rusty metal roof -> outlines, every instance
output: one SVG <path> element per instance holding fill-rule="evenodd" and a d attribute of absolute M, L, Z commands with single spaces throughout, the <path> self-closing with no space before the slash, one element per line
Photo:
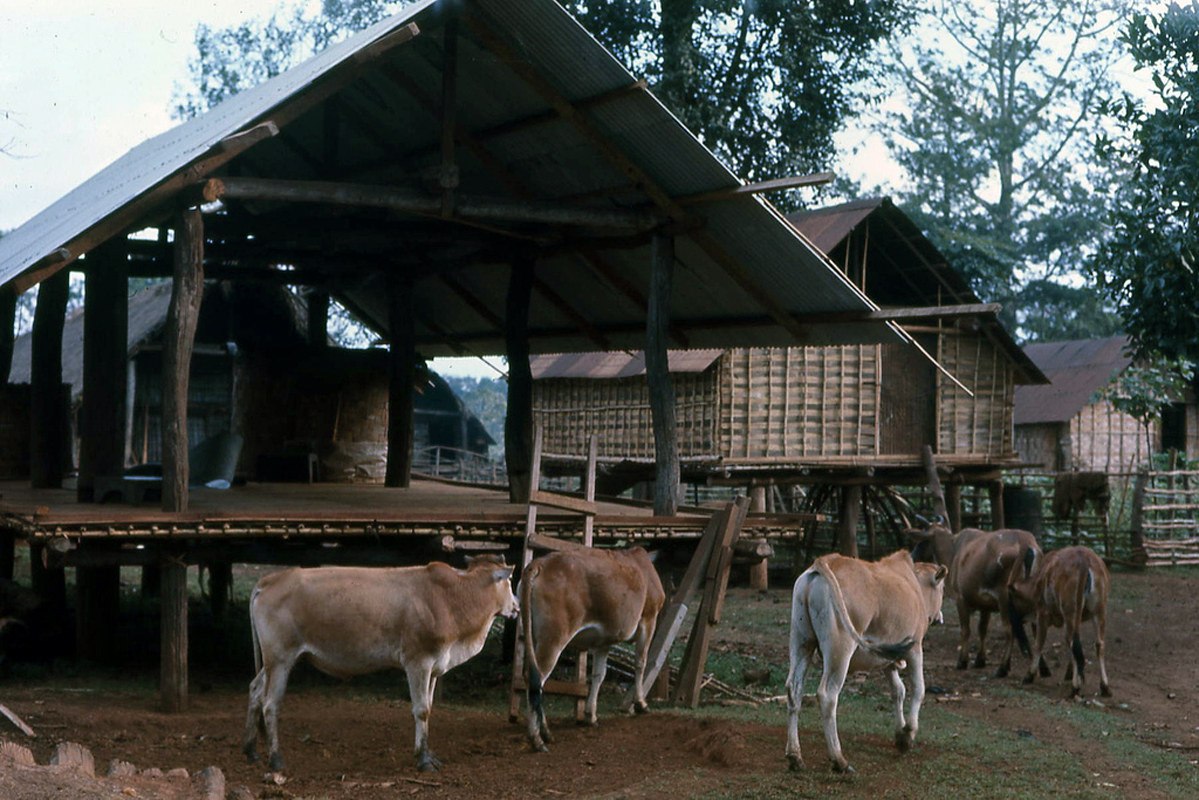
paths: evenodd
<path fill-rule="evenodd" d="M 646 370 L 643 351 L 630 352 L 614 352 L 540 355 L 529 358 L 533 379 L 569 378 L 602 379 L 632 377 L 645 374 Z M 669 373 L 696 373 L 706 371 L 725 351 L 717 349 L 683 351 L 673 350 L 668 352 Z"/>
<path fill-rule="evenodd" d="M 452 19 L 459 24 L 455 115 L 457 185 L 445 208 L 434 213 L 324 203 L 226 199 L 218 213 L 206 213 L 206 269 L 211 277 L 319 284 L 375 329 L 387 335 L 389 280 L 412 281 L 417 348 L 425 357 L 503 353 L 509 263 L 530 256 L 536 264 L 528 333 L 533 354 L 643 348 L 651 241 L 645 229 L 619 230 L 591 224 L 468 217 L 469 197 L 554 210 L 650 221 L 677 231 L 670 347 L 678 349 L 897 340 L 882 323 L 804 323 L 805 313 L 867 310 L 875 306 L 762 199 L 753 195 L 727 196 L 692 206 L 689 198 L 743 185 L 658 100 L 553 0 L 473 0 L 469 4 L 423 0 L 282 74 L 138 146 L 0 241 L 0 281 L 25 289 L 113 236 L 165 223 L 178 207 L 180 191 L 202 178 L 282 180 L 443 197 L 429 182 L 443 172 L 441 95 Z M 133 274 L 169 275 L 170 247 L 164 243 L 130 242 Z M 279 264 L 293 270 L 280 278 Z"/>
<path fill-rule="evenodd" d="M 1023 351 L 1051 381 L 1050 385 L 1016 387 L 1013 421 L 1016 425 L 1027 424 L 1064 423 L 1070 420 L 1131 363 L 1127 337 L 1119 336 L 1106 339 L 1029 344 Z"/>

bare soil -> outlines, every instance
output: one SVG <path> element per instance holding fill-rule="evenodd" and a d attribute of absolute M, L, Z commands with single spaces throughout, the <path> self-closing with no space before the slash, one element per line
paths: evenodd
<path fill-rule="evenodd" d="M 287 766 L 285 783 L 274 781 L 262 763 L 247 764 L 240 751 L 246 700 L 244 683 L 219 682 L 194 689 L 186 714 L 160 714 L 152 688 L 140 691 L 108 675 L 0 682 L 0 699 L 38 732 L 31 740 L 0 719 L 0 738 L 30 746 L 39 765 L 47 764 L 57 742 L 72 741 L 91 749 L 99 776 L 115 758 L 144 768 L 200 770 L 213 765 L 223 770 L 231 797 L 357 798 L 674 797 L 741 791 L 758 779 L 778 781 L 785 772 L 783 726 L 742 721 L 723 714 L 706 716 L 660 708 L 642 717 L 603 715 L 599 728 L 575 728 L 565 707 L 551 723 L 557 738 L 549 754 L 529 753 L 521 725 L 507 721 L 505 673 L 499 664 L 491 672 L 471 673 L 472 686 L 447 687 L 447 700 L 434 707 L 430 740 L 445 766 L 437 773 L 419 773 L 411 752 L 413 725 L 400 675 L 389 700 L 385 684 L 340 684 L 298 677 L 285 700 L 280 726 Z M 1096 699 L 1097 671 L 1087 670 L 1087 700 L 1145 743 L 1183 754 L 1199 752 L 1199 669 L 1194 658 L 1199 626 L 1195 610 L 1199 573 L 1169 571 L 1115 574 L 1108 624 L 1108 670 L 1115 697 Z M 1055 676 L 1024 688 L 1018 682 L 1028 661 L 1017 657 L 1011 678 L 994 679 L 990 670 L 954 670 L 957 627 L 947 603 L 947 626 L 932 629 L 926 644 L 927 707 L 950 702 L 954 711 L 1069 751 L 1109 794 L 1134 799 L 1166 797 L 1147 775 L 1113 761 L 1107 748 L 1052 714 L 1031 714 L 1012 692 L 1035 692 L 1062 704 L 1076 704 L 1061 681 L 1062 647 L 1054 648 Z M 64 770 L 18 768 L 0 757 L 0 797 L 22 800 L 63 797 L 168 800 L 189 796 L 184 783 L 136 778 L 87 780 Z M 895 779 L 932 767 L 937 748 L 919 743 L 910 754 L 897 757 L 886 738 L 842 724 L 841 736 L 847 753 L 860 769 L 854 780 L 821 784 L 840 797 L 878 797 Z M 816 709 L 809 704 L 801 718 L 801 739 L 811 772 L 826 771 Z M 781 627 L 775 641 L 755 642 L 754 651 L 786 665 L 786 629 Z M 713 648 L 739 646 L 736 631 L 718 634 Z M 787 603 L 787 588 L 771 590 L 778 603 Z M 1060 643 L 1060 629 L 1049 640 Z"/>

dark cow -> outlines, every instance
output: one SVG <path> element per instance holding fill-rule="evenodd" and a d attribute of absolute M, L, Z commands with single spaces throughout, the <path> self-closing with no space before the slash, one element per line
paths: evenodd
<path fill-rule="evenodd" d="M 496 615 L 515 617 L 519 610 L 509 582 L 513 569 L 492 558 L 478 558 L 461 570 L 438 561 L 424 566 L 397 568 L 330 567 L 286 570 L 263 577 L 252 592 L 250 608 L 257 674 L 250 686 L 249 706 L 243 750 L 254 761 L 257 736 L 261 731 L 270 746 L 270 767 L 277 771 L 283 768 L 277 729 L 278 712 L 292 667 L 303 656 L 320 670 L 336 677 L 348 677 L 391 668 L 403 668 L 407 674 L 415 727 L 415 751 L 420 770 L 435 770 L 441 763 L 428 746 L 428 724 L 436 678 L 480 652 Z"/>
<path fill-rule="evenodd" d="M 1012 529 L 989 531 L 965 529 L 954 535 L 944 526 L 934 525 L 927 530 L 908 529 L 907 534 L 918 541 L 917 558 L 928 558 L 927 551 L 931 550 L 931 561 L 948 566 L 947 594 L 956 601 L 961 634 L 957 663 L 958 670 L 968 666 L 972 614 L 978 610 L 978 649 L 974 661 L 975 668 L 986 666 L 986 641 L 990 615 L 998 612 L 1007 622 L 1003 654 L 995 676 L 1004 678 L 1010 670 L 1013 642 L 1017 642 L 1024 654 L 1030 651 L 1020 611 L 1011 601 L 1011 587 L 1017 580 L 1025 580 L 1035 574 L 1041 557 L 1041 550 L 1033 534 L 1027 531 Z"/>
<path fill-rule="evenodd" d="M 790 637 L 790 669 L 787 682 L 788 712 L 786 756 L 793 771 L 804 767 L 798 736 L 798 717 L 806 672 L 817 652 L 823 660 L 823 673 L 817 692 L 828 755 L 836 771 L 852 771 L 842 752 L 837 727 L 838 698 L 849 670 L 885 668 L 891 681 L 895 702 L 895 746 L 905 752 L 915 740 L 919 724 L 919 714 L 925 692 L 922 641 L 929 625 L 940 621 L 946 567 L 913 561 L 909 553 L 902 550 L 874 563 L 834 554 L 821 557 L 797 579 L 793 591 Z M 905 687 L 899 673 L 905 663 L 911 668 L 912 697 L 907 721 L 904 716 Z"/>
<path fill-rule="evenodd" d="M 1095 646 L 1100 678 L 1100 691 L 1103 696 L 1111 696 L 1104 658 L 1105 646 L 1106 608 L 1110 583 L 1110 575 L 1102 559 L 1089 548 L 1082 546 L 1073 546 L 1050 552 L 1045 555 L 1039 572 L 1033 579 L 1019 583 L 1014 588 L 1019 604 L 1036 611 L 1036 632 L 1031 665 L 1023 682 L 1032 683 L 1038 670 L 1044 678 L 1051 674 L 1044 657 L 1044 643 L 1049 627 L 1065 627 L 1065 641 L 1072 655 L 1065 669 L 1065 678 L 1071 682 L 1073 696 L 1080 695 L 1084 674 L 1085 661 L 1080 634 L 1081 623 L 1093 620 L 1096 639 Z"/>
<path fill-rule="evenodd" d="M 586 713 L 587 723 L 597 725 L 597 696 L 607 669 L 608 652 L 612 645 L 635 638 L 636 656 L 633 711 L 643 712 L 648 708 L 642 683 L 647 651 L 654 633 L 657 616 L 665 601 L 665 594 L 648 552 L 639 546 L 626 550 L 603 550 L 581 547 L 549 554 L 531 562 L 521 578 L 520 593 L 526 642 L 528 738 L 533 751 L 547 751 L 546 743 L 552 741 L 543 706 L 543 681 L 552 673 L 564 648 L 590 652 L 591 664 Z"/>

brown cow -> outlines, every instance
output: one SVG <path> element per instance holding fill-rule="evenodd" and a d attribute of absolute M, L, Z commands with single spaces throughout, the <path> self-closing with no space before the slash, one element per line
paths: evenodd
<path fill-rule="evenodd" d="M 391 668 L 403 668 L 407 675 L 415 727 L 415 751 L 420 770 L 434 770 L 441 764 L 428 746 L 428 722 L 436 679 L 481 651 L 495 616 L 516 617 L 519 608 L 510 586 L 512 568 L 493 558 L 477 558 L 462 570 L 437 561 L 424 566 L 397 568 L 331 567 L 283 570 L 263 577 L 252 592 L 250 610 L 257 674 L 250 686 L 249 705 L 243 750 L 251 760 L 256 760 L 255 744 L 260 730 L 269 742 L 271 770 L 282 770 L 277 728 L 278 713 L 290 671 L 302 655 L 324 673 L 343 678 Z"/>
<path fill-rule="evenodd" d="M 968 666 L 972 614 L 978 610 L 978 648 L 973 665 L 980 668 L 986 666 L 986 640 L 991 613 L 999 613 L 1007 622 L 1003 654 L 995 677 L 1005 677 L 1010 669 L 1014 640 L 1024 653 L 1030 652 L 1020 610 L 1012 603 L 1010 587 L 1018 580 L 1025 580 L 1036 573 L 1042 552 L 1033 533 L 1012 528 L 991 531 L 964 529 L 956 534 L 937 524 L 925 531 L 909 529 L 908 534 L 918 541 L 917 551 L 929 545 L 933 553 L 932 561 L 949 566 L 947 593 L 956 600 L 961 634 L 957 664 L 959 670 Z"/>
<path fill-rule="evenodd" d="M 641 713 L 648 709 L 642 683 L 647 651 L 666 595 L 649 555 L 641 546 L 625 550 L 601 550 L 581 547 L 549 554 L 533 561 L 521 577 L 520 588 L 527 657 L 528 738 L 533 751 L 547 751 L 546 743 L 552 741 L 543 706 L 543 682 L 551 673 L 565 647 L 590 652 L 592 659 L 586 708 L 587 724 L 597 725 L 597 697 L 606 672 L 608 652 L 612 645 L 635 637 L 634 711 Z"/>
<path fill-rule="evenodd" d="M 1073 696 L 1081 694 L 1085 661 L 1079 630 L 1082 622 L 1093 620 L 1096 638 L 1095 646 L 1100 676 L 1100 691 L 1103 696 L 1111 696 L 1104 658 L 1107 598 L 1110 584 L 1110 575 L 1102 559 L 1086 546 L 1074 546 L 1046 553 L 1037 576 L 1014 587 L 1018 602 L 1036 610 L 1036 633 L 1031 665 L 1023 683 L 1032 683 L 1038 670 L 1044 678 L 1051 673 L 1044 659 L 1044 642 L 1049 628 L 1064 626 L 1066 642 L 1073 656 L 1066 666 L 1065 678 L 1071 681 Z"/>
<path fill-rule="evenodd" d="M 905 752 L 915 740 L 919 724 L 919 714 L 925 692 L 922 641 L 929 625 L 940 621 L 946 567 L 913 561 L 909 553 L 901 550 L 873 563 L 835 554 L 821 557 L 797 579 L 793 591 L 790 637 L 790 669 L 787 682 L 788 710 L 786 756 L 793 771 L 804 767 L 798 736 L 798 717 L 806 672 L 817 651 L 823 659 L 823 674 L 817 691 L 828 755 L 836 771 L 852 771 L 841 750 L 836 718 L 839 695 L 849 671 L 883 667 L 890 677 L 895 701 L 895 746 Z M 903 712 L 905 689 L 899 673 L 906 661 L 911 668 L 912 698 L 907 722 Z"/>

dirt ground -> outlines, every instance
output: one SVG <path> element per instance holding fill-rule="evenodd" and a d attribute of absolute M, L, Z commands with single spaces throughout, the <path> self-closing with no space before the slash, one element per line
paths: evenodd
<path fill-rule="evenodd" d="M 0 719 L 0 739 L 30 746 L 39 764 L 46 765 L 58 741 L 78 742 L 91 750 L 100 776 L 114 758 L 143 768 L 200 770 L 213 765 L 223 770 L 231 797 L 368 798 L 670 797 L 722 792 L 758 777 L 785 775 L 783 726 L 746 722 L 725 715 L 702 717 L 661 708 L 644 717 L 605 716 L 597 729 L 576 728 L 563 716 L 550 720 L 558 739 L 548 755 L 528 752 L 521 725 L 509 724 L 501 704 L 506 694 L 501 671 L 481 679 L 480 703 L 448 701 L 434 707 L 430 741 L 446 765 L 437 773 L 417 773 L 411 751 L 412 721 L 406 700 L 377 700 L 381 689 L 308 681 L 293 687 L 286 699 L 280 724 L 288 779 L 281 785 L 266 779 L 264 765 L 246 763 L 239 750 L 245 715 L 245 686 L 228 682 L 193 690 L 190 711 L 175 716 L 157 712 L 154 692 L 120 688 L 127 684 L 83 675 L 40 682 L 12 681 L 0 684 L 0 700 L 40 734 L 30 740 Z M 1102 700 L 1104 710 L 1144 742 L 1181 753 L 1199 753 L 1199 671 L 1195 658 L 1199 619 L 1195 614 L 1199 571 L 1115 574 L 1108 630 L 1108 670 L 1115 697 Z M 989 670 L 953 670 L 957 623 L 947 603 L 947 626 L 932 629 L 926 645 L 927 706 L 952 701 L 958 712 L 1065 749 L 1116 796 L 1135 799 L 1167 797 L 1144 775 L 1112 763 L 1108 749 L 1051 715 L 1038 716 L 1008 699 L 1027 661 L 1017 658 L 1014 677 L 996 681 Z M 186 783 L 122 779 L 83 781 L 60 771 L 20 769 L 0 759 L 0 797 L 27 800 L 53 797 L 162 799 L 190 797 Z M 935 747 L 920 744 L 900 761 L 882 737 L 841 726 L 847 754 L 884 753 L 858 770 L 863 779 L 834 785 L 839 797 L 882 797 L 870 771 L 883 780 L 895 764 L 917 764 L 936 758 Z M 801 719 L 801 738 L 811 771 L 827 771 L 817 727 L 817 712 L 810 704 Z M 1068 703 L 1058 668 L 1054 677 L 1023 689 Z M 776 641 L 756 645 L 785 665 L 786 631 L 781 627 Z M 1098 674 L 1088 669 L 1087 696 L 1094 705 Z M 736 638 L 718 638 L 713 648 L 736 646 Z M 787 603 L 788 590 L 772 590 L 777 603 Z"/>

